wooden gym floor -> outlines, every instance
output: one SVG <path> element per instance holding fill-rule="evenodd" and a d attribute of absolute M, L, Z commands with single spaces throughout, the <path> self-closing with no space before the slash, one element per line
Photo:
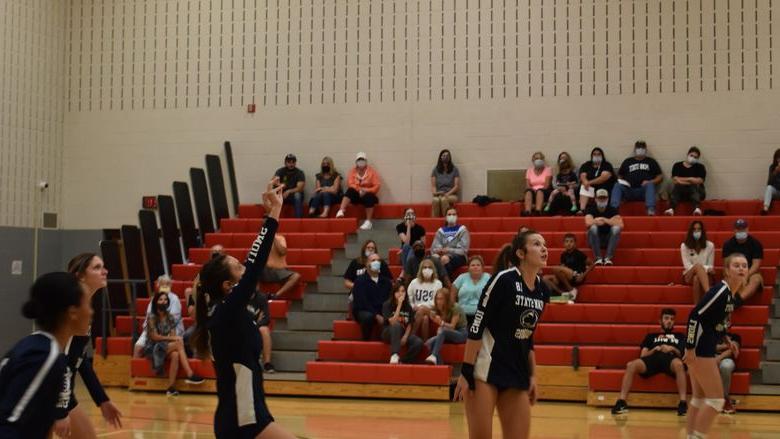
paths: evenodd
<path fill-rule="evenodd" d="M 313 439 L 394 439 L 398 438 L 413 439 L 467 438 L 466 425 L 462 404 L 439 402 L 416 402 L 344 399 L 271 397 L 268 402 L 276 421 L 300 438 Z M 77 390 L 81 407 L 86 409 L 97 428 L 99 437 L 143 439 L 182 438 L 212 438 L 212 418 L 216 403 L 216 395 L 183 394 L 176 398 L 169 398 L 159 393 L 134 392 L 113 388 L 107 392 L 123 413 L 124 426 L 121 430 L 109 430 L 85 390 L 80 386 Z M 684 438 L 684 418 L 678 418 L 674 411 L 637 409 L 619 418 L 612 417 L 608 409 L 588 407 L 583 404 L 542 402 L 533 409 L 532 438 L 655 439 Z M 775 413 L 745 413 L 732 416 L 720 416 L 710 438 L 757 439 L 780 438 L 780 417 Z M 493 437 L 501 437 L 497 431 Z M 498 430 L 497 417 L 494 424 Z"/>

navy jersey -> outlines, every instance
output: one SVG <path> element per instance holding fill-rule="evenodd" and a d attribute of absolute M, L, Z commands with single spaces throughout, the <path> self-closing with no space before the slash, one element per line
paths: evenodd
<path fill-rule="evenodd" d="M 734 309 L 734 299 L 727 282 L 723 281 L 712 287 L 692 310 L 689 317 L 686 344 L 686 348 L 695 350 L 697 356 L 706 357 L 715 357 L 717 343 L 730 325 L 730 317 Z"/>
<path fill-rule="evenodd" d="M 55 420 L 62 418 L 62 414 L 69 401 L 71 392 L 69 371 L 66 360 L 53 336 L 44 332 L 37 332 L 22 339 L 0 360 L 0 439 L 46 439 Z"/>
<path fill-rule="evenodd" d="M 501 389 L 512 388 L 527 390 L 530 385 L 529 354 L 533 347 L 533 334 L 551 294 L 546 286 L 537 275 L 534 281 L 534 290 L 530 291 L 518 268 L 510 268 L 495 275 L 483 290 L 473 322 L 469 330 L 469 339 L 482 340 L 482 345 L 475 363 L 474 376 Z"/>
<path fill-rule="evenodd" d="M 73 336 L 71 340 L 66 347 L 65 352 L 69 369 L 74 372 L 71 375 L 70 387 L 74 389 L 76 372 L 79 373 L 93 400 L 97 406 L 109 400 L 93 368 L 93 359 L 91 353 L 91 336 Z M 78 403 L 75 396 L 75 392 L 71 392 L 70 400 L 67 407 L 67 412 L 76 407 Z"/>
<path fill-rule="evenodd" d="M 265 403 L 260 360 L 262 351 L 262 342 L 254 315 L 246 310 L 255 291 L 256 280 L 266 264 L 279 223 L 274 218 L 267 218 L 252 246 L 245 262 L 246 270 L 239 282 L 225 298 L 210 307 L 207 325 L 217 381 L 218 405 L 215 413 L 214 430 L 217 438 L 254 438 L 273 420 Z"/>

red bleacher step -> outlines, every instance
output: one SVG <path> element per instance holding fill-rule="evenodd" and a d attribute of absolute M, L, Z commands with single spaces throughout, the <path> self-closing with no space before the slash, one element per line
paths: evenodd
<path fill-rule="evenodd" d="M 201 264 L 173 264 L 172 271 L 173 279 L 177 280 L 190 281 L 194 279 L 199 273 L 201 268 Z M 304 282 L 315 282 L 319 274 L 319 267 L 315 265 L 290 265 L 289 270 L 297 272 L 301 275 L 301 280 Z"/>
<path fill-rule="evenodd" d="M 346 341 L 330 340 L 330 341 L 318 341 L 318 359 L 321 361 L 354 362 L 382 363 L 387 362 L 390 356 L 390 348 L 388 344 L 377 341 Z M 464 344 L 445 344 L 440 353 L 440 361 L 447 364 L 462 363 L 464 352 Z M 421 362 L 429 355 L 429 351 L 423 347 L 416 360 Z M 401 356 L 405 353 L 406 349 L 402 347 Z"/>
<path fill-rule="evenodd" d="M 589 372 L 589 389 L 592 391 L 615 392 L 620 392 L 624 370 L 610 369 L 598 369 Z M 634 376 L 631 392 L 637 392 L 670 393 L 677 393 L 676 382 L 673 378 L 664 374 L 659 374 L 649 378 L 645 379 L 638 376 Z M 730 394 L 745 394 L 749 393 L 750 381 L 750 374 L 747 372 L 735 372 L 732 376 Z M 690 392 L 690 381 L 687 388 Z"/>
<path fill-rule="evenodd" d="M 354 233 L 357 227 L 357 222 L 356 218 L 331 218 L 327 219 L 311 218 L 298 219 L 292 218 L 281 218 L 279 226 L 279 233 L 285 234 L 290 233 Z M 259 217 L 244 217 L 240 218 L 228 218 L 220 220 L 220 231 L 224 233 L 258 233 L 264 220 Z"/>
<path fill-rule="evenodd" d="M 433 385 L 445 386 L 450 384 L 451 366 L 446 366 L 394 364 L 354 363 L 334 362 L 308 362 L 306 368 L 307 381 L 381 384 Z"/>
<path fill-rule="evenodd" d="M 627 304 L 575 303 L 577 304 L 553 304 L 545 308 L 541 321 L 552 323 L 635 323 L 651 324 L 659 321 L 661 309 L 672 308 L 677 312 L 676 320 L 680 322 L 686 321 L 693 305 L 665 305 L 625 303 Z M 769 308 L 765 306 L 744 306 L 733 313 L 731 323 L 737 325 L 751 325 L 762 326 L 767 324 L 769 317 Z"/>
<path fill-rule="evenodd" d="M 107 355 L 132 355 L 133 349 L 131 337 L 127 336 L 116 336 L 107 338 Z M 103 338 L 98 336 L 95 340 L 95 349 L 96 355 L 103 355 Z"/>
<path fill-rule="evenodd" d="M 151 360 L 146 358 L 133 358 L 131 361 L 131 377 L 157 377 L 152 367 Z M 212 362 L 195 359 L 188 359 L 189 364 L 193 370 L 194 373 L 208 379 L 215 379 L 216 377 Z M 177 376 L 180 378 L 187 378 L 184 370 L 180 366 Z M 168 377 L 169 361 L 166 360 L 164 367 L 164 376 Z"/>
<path fill-rule="evenodd" d="M 318 265 L 330 265 L 332 257 L 332 249 L 288 249 L 286 256 L 286 260 L 289 265 L 299 265 L 303 266 Z M 193 248 L 189 250 L 189 261 L 196 264 L 202 264 L 211 259 L 211 252 L 210 248 Z M 228 248 L 225 249 L 226 253 L 242 261 L 245 259 L 248 252 L 248 248 Z"/>

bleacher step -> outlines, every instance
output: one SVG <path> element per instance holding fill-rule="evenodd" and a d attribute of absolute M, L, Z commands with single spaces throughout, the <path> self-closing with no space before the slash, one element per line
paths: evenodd
<path fill-rule="evenodd" d="M 302 382 L 306 381 L 306 377 L 305 373 L 297 372 L 278 372 L 271 374 L 264 374 L 263 378 L 264 381 L 293 382 Z"/>
<path fill-rule="evenodd" d="M 353 259 L 347 258 L 346 257 L 342 258 L 336 258 L 334 257 L 331 262 L 330 271 L 330 275 L 343 275 Z M 325 274 L 322 269 L 319 274 Z"/>
<path fill-rule="evenodd" d="M 317 352 L 309 351 L 289 351 L 277 350 L 275 349 L 272 355 L 272 361 L 276 370 L 284 372 L 305 372 L 307 362 L 316 360 Z"/>
<path fill-rule="evenodd" d="M 320 275 L 317 279 L 317 292 L 322 293 L 326 293 L 345 292 L 344 283 L 344 278 L 340 275 L 335 276 L 333 275 L 325 276 L 327 275 Z"/>
<path fill-rule="evenodd" d="M 762 384 L 769 385 L 773 385 L 780 384 L 780 362 L 774 361 L 761 361 L 761 380 Z"/>
<path fill-rule="evenodd" d="M 348 310 L 348 305 L 347 294 L 345 293 L 341 295 L 331 294 L 324 294 L 312 293 L 304 296 L 303 303 L 303 311 L 320 312 L 341 312 L 346 313 Z"/>
<path fill-rule="evenodd" d="M 769 340 L 765 340 L 766 348 L 766 360 L 771 361 L 780 361 L 780 340 L 767 339 Z"/>
<path fill-rule="evenodd" d="M 767 334 L 768 339 L 780 339 L 780 319 L 770 319 L 770 323 L 769 330 Z"/>
<path fill-rule="evenodd" d="M 332 339 L 332 332 L 328 331 L 300 331 L 276 330 L 272 332 L 273 349 L 289 351 L 316 351 L 318 346 L 318 341 L 328 340 Z"/>
<path fill-rule="evenodd" d="M 343 319 L 346 313 L 342 312 L 289 312 L 287 318 L 287 329 L 291 331 L 328 331 L 332 329 L 334 321 Z"/>
<path fill-rule="evenodd" d="M 750 395 L 780 395 L 780 385 L 775 385 L 758 384 L 750 386 Z"/>

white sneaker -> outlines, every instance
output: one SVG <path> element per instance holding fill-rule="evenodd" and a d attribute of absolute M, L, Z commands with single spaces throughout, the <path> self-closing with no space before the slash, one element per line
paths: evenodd
<path fill-rule="evenodd" d="M 335 217 L 338 218 L 343 218 L 345 216 L 345 212 L 341 209 L 339 209 Z"/>
<path fill-rule="evenodd" d="M 371 221 L 366 219 L 360 227 L 360 230 L 371 230 L 373 227 L 373 225 Z"/>
<path fill-rule="evenodd" d="M 392 354 L 389 362 L 391 364 L 398 364 L 400 360 L 399 355 L 397 354 Z"/>
<path fill-rule="evenodd" d="M 593 264 L 597 266 L 604 265 L 604 260 L 601 258 L 597 258 Z"/>
<path fill-rule="evenodd" d="M 572 290 L 568 292 L 569 298 L 570 298 L 570 302 L 574 302 L 576 299 L 578 294 L 578 290 L 575 288 L 572 289 Z"/>
<path fill-rule="evenodd" d="M 664 211 L 665 216 L 666 215 L 669 216 L 673 216 L 674 214 L 674 209 L 670 208 Z"/>
<path fill-rule="evenodd" d="M 702 214 L 702 212 L 700 208 L 696 208 L 695 210 L 694 208 L 693 215 L 696 216 L 701 216 Z"/>
<path fill-rule="evenodd" d="M 611 258 L 605 258 L 603 261 L 603 265 L 608 266 L 612 266 L 613 264 L 613 260 L 612 262 Z"/>
<path fill-rule="evenodd" d="M 438 363 L 437 357 L 431 354 L 425 360 L 425 362 L 435 365 Z"/>

